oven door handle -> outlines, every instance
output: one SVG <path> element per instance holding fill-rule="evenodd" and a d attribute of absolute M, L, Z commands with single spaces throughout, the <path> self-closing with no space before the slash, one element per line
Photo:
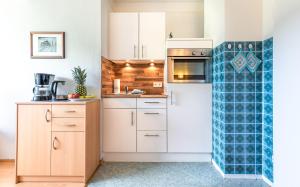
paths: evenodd
<path fill-rule="evenodd" d="M 210 57 L 171 57 L 171 60 L 182 60 L 180 59 L 185 60 L 194 60 L 192 59 L 197 60 L 197 59 L 201 60 L 203 59 L 204 60 L 208 60 L 212 58 Z"/>

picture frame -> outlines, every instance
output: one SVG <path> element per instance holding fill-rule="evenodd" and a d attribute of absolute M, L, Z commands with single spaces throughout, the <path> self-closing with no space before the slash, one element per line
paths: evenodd
<path fill-rule="evenodd" d="M 34 59 L 64 59 L 65 57 L 65 32 L 30 32 L 30 38 L 31 58 Z"/>

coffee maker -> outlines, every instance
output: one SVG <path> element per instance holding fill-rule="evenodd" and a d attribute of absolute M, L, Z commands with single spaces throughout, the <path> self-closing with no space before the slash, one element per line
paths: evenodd
<path fill-rule="evenodd" d="M 34 96 L 33 97 L 33 101 L 47 101 L 52 99 L 51 87 L 52 83 L 54 80 L 55 75 L 49 74 L 40 73 L 36 73 L 34 74 L 35 82 L 35 86 L 33 89 Z"/>

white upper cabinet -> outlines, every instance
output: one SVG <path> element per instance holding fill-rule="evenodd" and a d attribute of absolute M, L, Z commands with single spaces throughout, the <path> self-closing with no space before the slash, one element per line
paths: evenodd
<path fill-rule="evenodd" d="M 111 13 L 110 16 L 109 39 L 109 59 L 112 60 L 165 60 L 165 38 L 166 32 L 165 17 L 165 13 Z"/>
<path fill-rule="evenodd" d="M 166 33 L 165 28 L 166 28 L 165 17 L 165 13 L 140 13 L 140 53 L 139 55 L 140 59 L 147 60 L 160 60 L 165 59 L 165 37 Z"/>
<path fill-rule="evenodd" d="M 109 32 L 109 58 L 112 60 L 121 60 L 134 59 L 138 59 L 138 51 L 139 37 L 138 39 L 139 31 L 138 23 L 139 21 L 139 14 L 137 13 L 111 13 L 110 15 Z"/>

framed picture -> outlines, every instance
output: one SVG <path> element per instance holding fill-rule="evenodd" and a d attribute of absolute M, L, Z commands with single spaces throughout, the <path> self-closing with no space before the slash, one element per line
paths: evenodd
<path fill-rule="evenodd" d="M 61 59 L 65 58 L 65 33 L 63 32 L 32 32 L 30 33 L 31 47 L 31 58 L 36 59 Z"/>

